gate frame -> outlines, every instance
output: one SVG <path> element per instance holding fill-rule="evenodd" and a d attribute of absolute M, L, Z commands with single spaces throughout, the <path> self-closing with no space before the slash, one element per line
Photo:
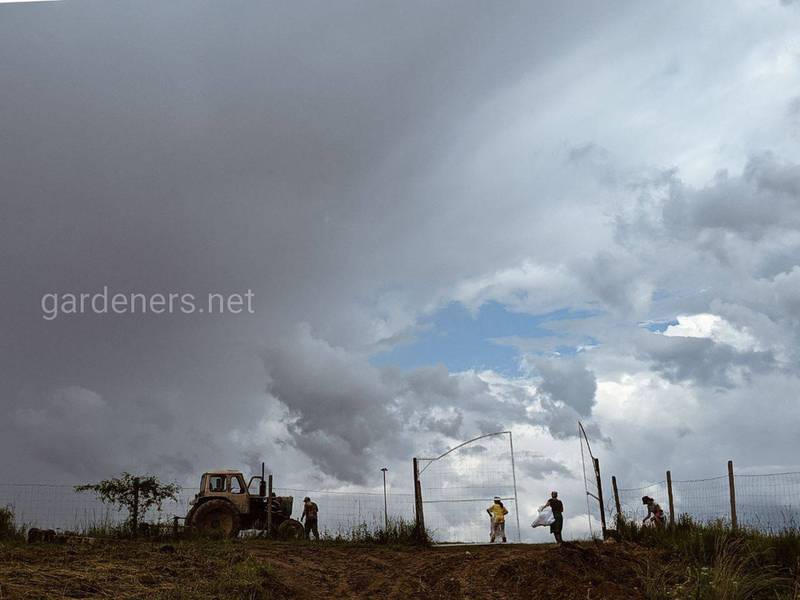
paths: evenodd
<path fill-rule="evenodd" d="M 519 517 L 519 506 L 515 470 L 515 465 L 513 443 L 513 433 L 509 430 L 485 434 L 479 436 L 461 443 L 445 452 L 439 456 L 434 458 L 413 458 L 414 489 L 415 497 L 415 524 L 418 531 L 425 533 L 424 514 L 422 492 L 420 476 L 433 462 L 439 460 L 466 445 L 484 438 L 508 434 L 511 455 L 512 477 L 514 493 L 515 511 L 518 543 L 521 543 L 521 531 Z M 420 471 L 419 466 L 419 461 L 429 461 Z"/>

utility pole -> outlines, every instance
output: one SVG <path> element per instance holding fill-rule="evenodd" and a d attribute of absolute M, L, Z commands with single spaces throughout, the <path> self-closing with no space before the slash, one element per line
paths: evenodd
<path fill-rule="evenodd" d="M 381 470 L 383 474 L 384 505 L 385 525 L 385 532 L 388 536 L 388 511 L 387 496 L 386 477 L 386 473 L 389 469 L 384 466 Z"/>

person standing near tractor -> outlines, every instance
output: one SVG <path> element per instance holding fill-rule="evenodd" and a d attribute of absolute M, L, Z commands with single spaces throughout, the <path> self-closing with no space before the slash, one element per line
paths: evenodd
<path fill-rule="evenodd" d="M 549 506 L 553 514 L 554 521 L 550 526 L 550 533 L 553 534 L 557 543 L 561 544 L 563 541 L 561 533 L 563 528 L 563 511 L 564 509 L 562 501 L 558 499 L 558 491 L 552 491 L 551 496 L 542 508 Z"/>
<path fill-rule="evenodd" d="M 504 506 L 500 497 L 495 495 L 494 500 L 494 504 L 486 510 L 491 519 L 491 524 L 490 543 L 494 543 L 497 536 L 501 537 L 503 543 L 507 542 L 505 531 L 505 515 L 508 514 L 508 510 Z"/>
<path fill-rule="evenodd" d="M 305 520 L 305 535 L 306 539 L 310 539 L 310 535 L 312 532 L 318 542 L 319 539 L 318 524 L 318 512 L 319 510 L 317 504 L 311 501 L 310 497 L 304 497 L 304 508 L 301 517 L 301 521 Z"/>

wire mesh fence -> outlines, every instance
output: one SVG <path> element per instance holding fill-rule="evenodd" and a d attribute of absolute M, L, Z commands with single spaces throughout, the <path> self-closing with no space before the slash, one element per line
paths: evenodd
<path fill-rule="evenodd" d="M 385 522 L 383 493 L 323 491 L 292 488 L 275 488 L 275 493 L 279 496 L 292 496 L 294 500 L 292 517 L 300 519 L 303 507 L 303 498 L 307 496 L 319 506 L 318 521 L 320 533 L 333 537 L 346 536 L 358 528 L 365 528 L 369 531 L 376 531 L 384 527 Z M 391 520 L 402 520 L 411 523 L 414 519 L 414 494 L 387 493 L 386 502 L 386 516 Z"/>
<path fill-rule="evenodd" d="M 0 483 L 0 506 L 13 509 L 17 526 L 36 527 L 60 531 L 89 532 L 122 524 L 128 519 L 128 514 L 100 501 L 93 493 L 77 493 L 70 485 Z M 333 536 L 345 536 L 357 528 L 375 531 L 384 526 L 384 493 L 354 492 L 289 488 L 274 488 L 276 495 L 293 497 L 293 517 L 299 520 L 303 507 L 302 499 L 308 495 L 319 507 L 318 521 L 320 532 Z M 171 524 L 174 516 L 184 517 L 198 488 L 182 488 L 176 500 L 166 500 L 159 511 L 153 507 L 142 516 L 142 522 Z M 411 523 L 414 517 L 414 494 L 387 493 L 386 502 L 389 518 L 393 520 L 402 519 Z"/>
<path fill-rule="evenodd" d="M 626 520 L 638 520 L 640 523 L 647 513 L 647 508 L 642 503 L 641 498 L 646 495 L 654 498 L 664 509 L 667 514 L 666 500 L 662 501 L 662 498 L 666 499 L 666 481 L 661 481 L 636 488 L 622 488 L 618 489 L 618 495 L 622 514 Z M 606 503 L 606 511 L 609 516 L 609 522 L 614 522 L 617 516 L 614 499 L 609 499 Z"/>
<path fill-rule="evenodd" d="M 735 482 L 738 521 L 740 525 L 766 531 L 772 531 L 788 529 L 800 530 L 800 472 L 790 472 L 761 475 L 736 475 Z"/>
<path fill-rule="evenodd" d="M 436 458 L 419 459 L 419 477 L 426 532 L 433 540 L 439 542 L 484 542 L 490 540 L 491 522 L 487 509 L 493 505 L 495 497 L 499 497 L 509 513 L 505 516 L 505 533 L 508 540 L 519 541 L 520 536 L 513 457 L 513 448 L 509 431 L 479 437 L 464 443 Z"/>
<path fill-rule="evenodd" d="M 698 523 L 719 522 L 730 527 L 735 513 L 737 526 L 772 533 L 800 528 L 800 472 L 765 474 L 733 474 L 733 506 L 731 490 L 731 479 L 729 475 L 700 479 L 671 481 L 672 505 L 675 521 L 685 516 Z M 610 498 L 605 504 L 609 522 L 613 523 L 617 514 L 616 504 L 618 500 L 621 513 L 626 520 L 641 522 L 647 514 L 647 508 L 640 498 L 647 496 L 654 498 L 664 511 L 666 520 L 670 520 L 669 485 L 667 480 L 632 488 L 619 488 L 617 499 Z"/>

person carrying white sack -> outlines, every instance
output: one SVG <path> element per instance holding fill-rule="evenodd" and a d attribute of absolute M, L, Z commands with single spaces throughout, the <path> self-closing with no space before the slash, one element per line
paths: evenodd
<path fill-rule="evenodd" d="M 490 543 L 494 543 L 497 536 L 501 536 L 502 542 L 506 543 L 505 524 L 505 515 L 508 514 L 508 510 L 504 506 L 500 497 L 495 495 L 493 505 L 487 509 L 487 513 L 491 516 L 491 522 Z"/>
<path fill-rule="evenodd" d="M 551 534 L 553 534 L 557 543 L 560 544 L 563 542 L 561 535 L 563 527 L 563 504 L 558 498 L 558 493 L 553 491 L 549 500 L 539 508 L 540 513 L 532 524 L 532 527 L 543 526 L 549 525 Z"/>

